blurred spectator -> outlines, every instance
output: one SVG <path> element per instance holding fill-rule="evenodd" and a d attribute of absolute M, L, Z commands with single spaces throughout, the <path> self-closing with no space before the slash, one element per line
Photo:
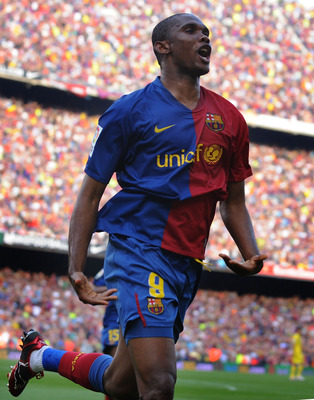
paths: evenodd
<path fill-rule="evenodd" d="M 143 86 L 154 78 L 159 69 L 151 50 L 150 35 L 151 26 L 164 17 L 180 12 L 192 12 L 207 23 L 212 32 L 213 55 L 211 73 L 203 79 L 202 83 L 230 100 L 242 111 L 274 115 L 285 118 L 314 122 L 312 110 L 314 89 L 313 84 L 313 29 L 314 3 L 298 1 L 285 2 L 281 0 L 266 1 L 262 0 L 212 0 L 180 0 L 163 2 L 152 0 L 98 0 L 66 2 L 38 0 L 3 0 L 0 4 L 0 23 L 2 28 L 0 40 L 0 71 L 5 74 L 21 76 L 53 82 L 62 82 L 82 85 L 95 89 L 100 98 L 109 92 L 115 97 L 120 93 L 129 92 Z"/>

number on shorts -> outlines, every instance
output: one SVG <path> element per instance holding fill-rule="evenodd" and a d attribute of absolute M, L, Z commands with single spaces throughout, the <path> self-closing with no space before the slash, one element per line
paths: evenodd
<path fill-rule="evenodd" d="M 112 329 L 108 331 L 109 341 L 111 342 L 115 342 L 119 340 L 119 329 Z"/>
<path fill-rule="evenodd" d="M 149 292 L 150 296 L 157 298 L 163 298 L 164 296 L 164 280 L 158 275 L 152 272 L 151 272 L 149 276 L 148 282 L 150 287 Z"/>

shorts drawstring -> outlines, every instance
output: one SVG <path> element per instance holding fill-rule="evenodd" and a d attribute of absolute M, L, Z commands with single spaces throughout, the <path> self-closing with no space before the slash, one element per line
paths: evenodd
<path fill-rule="evenodd" d="M 208 263 L 200 260 L 201 259 L 195 258 L 194 259 L 195 261 L 203 265 L 204 268 L 210 272 L 212 271 L 210 270 L 209 266 L 213 266 L 213 264 L 212 263 Z"/>

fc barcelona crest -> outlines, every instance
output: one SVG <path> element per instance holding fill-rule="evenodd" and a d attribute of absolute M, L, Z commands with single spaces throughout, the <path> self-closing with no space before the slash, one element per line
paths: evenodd
<path fill-rule="evenodd" d="M 148 302 L 148 309 L 150 313 L 157 315 L 161 314 L 164 310 L 164 307 L 160 298 L 147 298 Z"/>
<path fill-rule="evenodd" d="M 209 129 L 216 132 L 220 131 L 224 129 L 224 123 L 221 116 L 217 114 L 207 113 L 205 122 Z"/>

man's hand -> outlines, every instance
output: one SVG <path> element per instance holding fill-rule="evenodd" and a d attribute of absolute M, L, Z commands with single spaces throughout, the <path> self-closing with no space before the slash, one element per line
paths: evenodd
<path fill-rule="evenodd" d="M 89 282 L 86 276 L 81 272 L 75 272 L 69 275 L 69 279 L 73 287 L 79 298 L 84 304 L 99 305 L 103 305 L 107 306 L 111 300 L 117 300 L 117 296 L 112 294 L 118 291 L 115 289 L 110 289 L 108 290 L 104 287 L 94 288 Z"/>
<path fill-rule="evenodd" d="M 240 262 L 233 260 L 228 256 L 222 253 L 218 254 L 225 262 L 228 267 L 235 273 L 242 276 L 258 274 L 262 269 L 263 267 L 263 261 L 268 257 L 265 255 L 256 255 L 254 256 L 250 259 L 243 262 Z"/>

